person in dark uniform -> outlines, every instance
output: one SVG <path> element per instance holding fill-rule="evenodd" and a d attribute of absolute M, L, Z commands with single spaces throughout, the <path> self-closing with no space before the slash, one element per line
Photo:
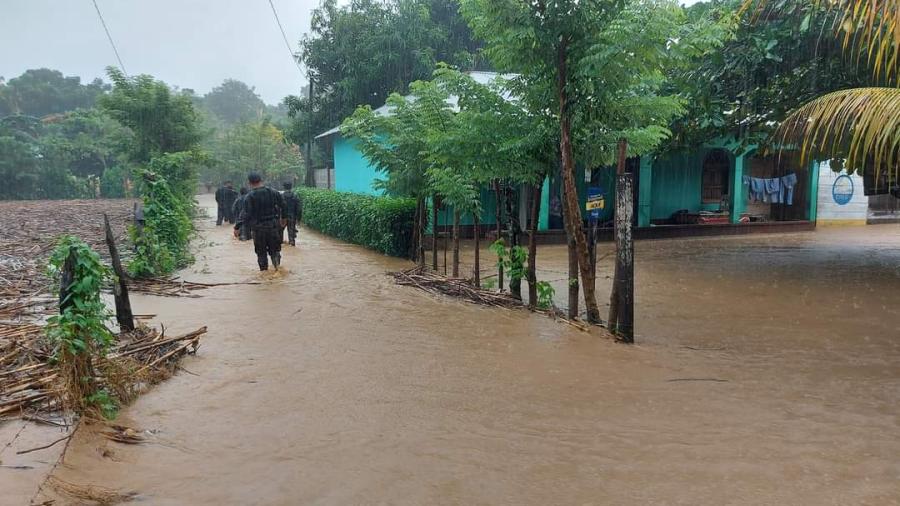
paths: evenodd
<path fill-rule="evenodd" d="M 268 270 L 268 258 L 270 257 L 273 265 L 277 271 L 281 260 L 281 242 L 280 229 L 286 222 L 285 204 L 281 193 L 263 185 L 261 176 L 255 172 L 251 172 L 248 176 L 250 190 L 244 198 L 243 207 L 240 217 L 235 225 L 234 232 L 235 237 L 239 236 L 239 231 L 243 223 L 249 223 L 253 231 L 254 248 L 257 255 L 258 264 L 261 271 Z"/>
<path fill-rule="evenodd" d="M 232 213 L 235 218 L 236 224 L 237 224 L 240 218 L 243 207 L 245 197 L 248 193 L 248 189 L 245 187 L 241 187 L 238 198 L 235 201 L 232 208 Z M 239 225 L 240 230 L 239 235 L 239 240 L 244 241 L 251 239 L 251 227 L 248 221 Z"/>
<path fill-rule="evenodd" d="M 238 196 L 238 192 L 234 190 L 230 181 L 226 183 L 224 197 L 225 215 L 225 219 L 229 224 L 234 224 L 237 218 L 232 212 L 234 203 Z"/>
<path fill-rule="evenodd" d="M 302 216 L 302 203 L 299 198 L 292 190 L 292 183 L 287 182 L 283 184 L 284 191 L 282 193 L 286 210 L 286 218 L 287 222 L 286 227 L 288 234 L 288 244 L 291 246 L 296 246 L 297 224 Z M 282 241 L 284 236 L 282 231 Z"/>
<path fill-rule="evenodd" d="M 217 205 L 217 214 L 216 225 L 218 226 L 222 225 L 224 219 L 226 220 L 230 211 L 226 209 L 227 194 L 231 185 L 231 181 L 226 181 L 215 193 L 215 198 Z"/>

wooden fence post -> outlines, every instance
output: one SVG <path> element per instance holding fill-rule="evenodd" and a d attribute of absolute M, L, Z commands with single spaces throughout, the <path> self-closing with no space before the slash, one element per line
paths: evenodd
<path fill-rule="evenodd" d="M 59 298 L 59 310 L 60 314 L 64 313 L 65 309 L 72 305 L 73 301 L 68 300 L 69 294 L 69 289 L 75 281 L 75 269 L 76 259 L 74 246 L 69 251 L 63 266 L 62 272 L 60 277 Z"/>
<path fill-rule="evenodd" d="M 113 285 L 113 291 L 116 309 L 116 318 L 122 332 L 129 332 L 135 329 L 134 319 L 127 287 L 125 273 L 122 267 L 120 257 L 115 244 L 115 239 L 106 213 L 104 213 L 104 217 L 106 241 L 110 253 L 112 266 L 117 278 Z"/>
<path fill-rule="evenodd" d="M 609 322 L 610 327 L 623 342 L 634 343 L 633 323 L 634 319 L 634 258 L 633 235 L 633 174 L 628 173 L 617 176 L 616 195 L 616 213 L 615 217 L 616 235 L 616 271 L 615 288 L 617 308 L 617 320 Z"/>

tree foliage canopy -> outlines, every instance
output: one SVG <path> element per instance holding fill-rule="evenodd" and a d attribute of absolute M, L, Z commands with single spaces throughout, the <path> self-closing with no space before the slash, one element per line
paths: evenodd
<path fill-rule="evenodd" d="M 306 96 L 289 96 L 286 101 L 295 120 L 290 134 L 296 142 L 305 142 L 308 133 L 316 134 L 339 123 L 361 105 L 380 106 L 392 92 L 407 94 L 409 84 L 417 80 L 428 79 L 439 61 L 468 69 L 477 68 L 479 44 L 458 12 L 457 2 L 453 0 L 355 0 L 340 6 L 336 0 L 324 0 L 313 13 L 311 33 L 300 42 L 298 58 L 309 69 L 314 91 L 312 103 Z"/>
<path fill-rule="evenodd" d="M 228 126 L 260 119 L 266 111 L 266 105 L 256 93 L 254 88 L 241 81 L 227 78 L 221 85 L 217 86 L 203 96 L 202 105 L 216 116 L 224 125 Z"/>
<path fill-rule="evenodd" d="M 195 109 L 190 96 L 173 92 L 168 85 L 146 74 L 128 78 L 118 69 L 110 67 L 106 69 L 113 84 L 112 92 L 100 98 L 99 104 L 106 113 L 134 132 L 135 136 L 133 156 L 136 161 L 147 162 L 157 155 L 176 152 L 194 150 L 202 137 L 199 115 Z"/>
<path fill-rule="evenodd" d="M 44 68 L 27 70 L 21 75 L 11 79 L 5 83 L 0 78 L 0 117 L 16 114 L 20 114 L 38 117 L 61 113 L 79 108 L 92 108 L 98 97 L 110 89 L 108 85 L 97 79 L 88 84 L 82 84 L 80 77 L 74 76 L 65 77 L 60 71 Z"/>

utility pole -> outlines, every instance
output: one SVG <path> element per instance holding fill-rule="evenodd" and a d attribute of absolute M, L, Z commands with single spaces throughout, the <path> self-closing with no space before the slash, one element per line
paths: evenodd
<path fill-rule="evenodd" d="M 306 176 L 306 186 L 311 187 L 316 187 L 315 174 L 312 164 L 311 155 L 313 139 L 313 134 L 312 130 L 314 81 L 310 72 L 309 78 L 307 102 L 308 106 L 307 127 L 307 140 L 305 158 L 307 171 Z"/>

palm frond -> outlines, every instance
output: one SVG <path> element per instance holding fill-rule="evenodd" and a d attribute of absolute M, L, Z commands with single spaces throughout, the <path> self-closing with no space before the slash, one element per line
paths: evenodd
<path fill-rule="evenodd" d="M 781 147 L 799 146 L 803 165 L 811 160 L 846 159 L 847 170 L 872 171 L 877 179 L 886 174 L 888 182 L 895 183 L 900 181 L 898 170 L 900 161 L 900 88 L 856 88 L 829 93 L 806 104 L 791 114 L 781 125 L 775 135 Z"/>

